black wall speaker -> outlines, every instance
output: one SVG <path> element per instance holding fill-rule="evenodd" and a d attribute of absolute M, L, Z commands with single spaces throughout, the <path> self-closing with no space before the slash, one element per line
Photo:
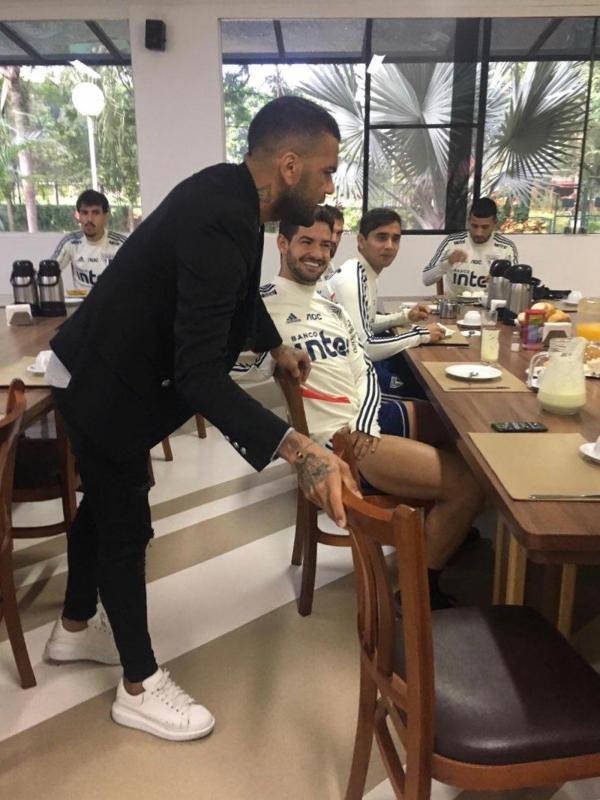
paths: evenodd
<path fill-rule="evenodd" d="M 150 50 L 155 50 L 164 51 L 166 46 L 166 25 L 163 20 L 146 19 L 145 26 L 145 47 Z"/>

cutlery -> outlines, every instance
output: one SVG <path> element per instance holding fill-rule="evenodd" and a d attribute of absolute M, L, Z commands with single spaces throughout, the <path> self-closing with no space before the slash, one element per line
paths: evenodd
<path fill-rule="evenodd" d="M 590 493 L 584 493 L 580 494 L 531 494 L 528 499 L 533 500 L 561 500 L 559 499 L 567 500 L 590 499 L 595 499 L 600 500 L 600 494 Z"/>
<path fill-rule="evenodd" d="M 478 390 L 492 391 L 504 389 L 510 389 L 513 387 L 507 386 L 483 386 L 479 384 L 466 383 L 464 386 L 449 387 L 448 390 L 451 391 L 457 390 L 458 391 L 463 391 L 467 390 L 476 386 Z"/>

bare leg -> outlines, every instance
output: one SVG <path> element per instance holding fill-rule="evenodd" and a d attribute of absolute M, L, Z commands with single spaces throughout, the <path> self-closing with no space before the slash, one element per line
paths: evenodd
<path fill-rule="evenodd" d="M 368 453 L 359 463 L 359 470 L 369 482 L 383 492 L 437 501 L 425 520 L 429 569 L 441 570 L 468 533 L 473 520 L 483 504 L 484 494 L 470 471 L 458 454 L 443 451 L 421 442 L 394 436 L 383 435 L 375 453 Z"/>

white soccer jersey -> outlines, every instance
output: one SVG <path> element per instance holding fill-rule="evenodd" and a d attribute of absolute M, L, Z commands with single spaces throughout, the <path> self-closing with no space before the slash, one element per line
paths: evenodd
<path fill-rule="evenodd" d="M 311 359 L 311 370 L 306 383 L 301 387 L 310 435 L 321 444 L 327 442 L 335 432 L 347 425 L 351 431 L 358 430 L 375 437 L 380 435 L 378 419 L 380 392 L 375 371 L 371 362 L 365 355 L 349 316 L 340 306 L 321 297 L 316 291 L 314 286 L 302 285 L 279 276 L 271 283 L 260 288 L 263 301 L 285 344 L 305 351 Z M 232 375 L 237 379 L 260 380 L 272 375 L 274 364 L 270 354 L 263 354 L 251 365 L 236 364 Z"/>
<path fill-rule="evenodd" d="M 378 361 L 388 358 L 405 349 L 429 342 L 430 336 L 427 329 L 415 326 L 406 333 L 399 335 L 381 335 L 387 330 L 395 326 L 409 325 L 408 311 L 404 310 L 391 314 L 377 314 L 377 274 L 366 261 L 354 258 L 345 262 L 327 282 L 332 294 L 332 299 L 347 311 L 358 333 L 360 341 L 371 361 Z"/>
<path fill-rule="evenodd" d="M 518 263 L 517 248 L 510 239 L 496 232 L 484 243 L 478 244 L 473 241 L 468 231 L 448 236 L 439 247 L 430 263 L 423 270 L 423 281 L 426 286 L 434 285 L 441 277 L 444 281 L 444 294 L 453 299 L 464 291 L 481 290 L 486 288 L 486 281 L 492 262 L 497 259 L 509 260 L 514 264 Z M 465 251 L 468 260 L 451 265 L 448 260 L 451 253 L 457 250 Z"/>
<path fill-rule="evenodd" d="M 91 289 L 115 255 L 120 246 L 126 241 L 126 236 L 112 231 L 105 231 L 103 238 L 95 242 L 90 241 L 83 232 L 79 231 L 67 235 L 61 240 L 51 258 L 58 260 L 61 271 L 71 267 L 74 287 L 80 289 Z"/>

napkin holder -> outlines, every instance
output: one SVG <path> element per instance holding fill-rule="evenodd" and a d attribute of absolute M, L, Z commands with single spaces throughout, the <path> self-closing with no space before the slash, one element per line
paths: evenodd
<path fill-rule="evenodd" d="M 27 303 L 20 303 L 7 305 L 5 310 L 6 314 L 7 326 L 24 326 L 34 324 L 34 319 L 32 314 L 31 305 Z"/>
<path fill-rule="evenodd" d="M 547 322 L 543 325 L 542 336 L 542 340 L 545 347 L 547 347 L 552 338 L 563 337 L 568 337 L 572 336 L 572 322 Z"/>

